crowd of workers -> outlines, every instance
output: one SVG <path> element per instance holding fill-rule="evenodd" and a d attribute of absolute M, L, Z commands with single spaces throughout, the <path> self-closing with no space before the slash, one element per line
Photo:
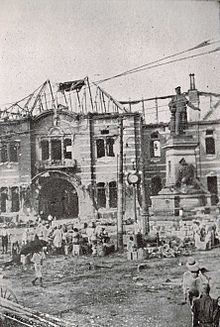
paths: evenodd
<path fill-rule="evenodd" d="M 19 262 L 25 271 L 28 260 L 34 263 L 35 273 L 35 277 L 32 283 L 35 287 L 37 280 L 43 288 L 42 264 L 45 259 L 45 253 L 58 255 L 62 254 L 66 256 L 93 255 L 105 255 L 110 242 L 110 238 L 104 227 L 97 225 L 93 222 L 89 224 L 85 223 L 80 227 L 71 224 L 67 225 L 53 224 L 51 220 L 43 221 L 39 219 L 37 224 L 26 227 L 18 240 L 16 235 L 9 235 L 6 225 L 3 229 L 1 234 L 2 244 L 2 253 L 5 254 L 9 249 L 12 257 L 11 263 Z M 184 299 L 183 303 L 188 303 L 192 314 L 192 327 L 215 327 L 219 326 L 220 310 L 220 304 L 218 299 L 212 299 L 209 294 L 210 290 L 210 280 L 206 273 L 206 269 L 200 267 L 198 262 L 193 257 L 189 257 L 186 264 L 187 270 L 183 276 L 183 295 Z M 220 230 L 220 221 L 217 219 L 215 224 L 203 225 L 205 224 L 195 223 L 194 234 L 195 246 L 198 242 L 205 242 L 208 249 L 211 248 L 211 245 L 219 240 Z M 127 248 L 128 252 L 132 252 L 134 248 L 138 246 L 139 240 L 139 229 L 134 227 L 134 234 L 128 238 Z"/>
<path fill-rule="evenodd" d="M 64 225 L 54 224 L 50 220 L 45 221 L 39 220 L 35 225 L 31 225 L 25 228 L 22 235 L 12 234 L 10 235 L 5 225 L 2 231 L 2 253 L 5 254 L 9 252 L 12 256 L 12 260 L 16 261 L 19 255 L 20 262 L 25 266 L 26 256 L 29 254 L 34 252 L 35 247 L 39 248 L 39 244 L 43 247 L 48 254 L 60 254 L 77 256 L 90 254 L 93 255 L 105 255 L 110 242 L 110 238 L 105 228 L 95 224 L 94 222 L 88 224 L 84 223 L 80 228 L 71 224 L 67 225 L 63 224 Z"/>

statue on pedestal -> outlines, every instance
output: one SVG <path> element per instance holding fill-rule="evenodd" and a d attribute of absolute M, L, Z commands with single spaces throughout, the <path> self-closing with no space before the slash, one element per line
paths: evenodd
<path fill-rule="evenodd" d="M 169 108 L 171 113 L 170 130 L 172 135 L 179 135 L 184 133 L 184 129 L 187 128 L 187 106 L 188 106 L 194 110 L 196 110 L 200 111 L 200 109 L 194 106 L 181 92 L 181 87 L 179 86 L 175 88 L 176 94 L 169 103 Z"/>
<path fill-rule="evenodd" d="M 175 189 L 179 191 L 181 193 L 191 194 L 196 193 L 202 193 L 206 192 L 205 188 L 202 185 L 196 176 L 196 170 L 193 164 L 188 164 L 183 157 L 179 162 L 179 168 L 178 166 L 177 176 L 175 184 Z"/>

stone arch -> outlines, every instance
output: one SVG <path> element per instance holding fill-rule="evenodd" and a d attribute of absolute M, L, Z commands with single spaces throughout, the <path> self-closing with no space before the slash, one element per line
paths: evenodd
<path fill-rule="evenodd" d="M 56 217 L 57 219 L 66 218 L 75 218 L 79 216 L 80 207 L 81 199 L 83 195 L 80 189 L 80 182 L 74 177 L 64 172 L 57 170 L 49 170 L 51 171 L 46 171 L 39 174 L 34 177 L 32 182 L 33 200 L 33 206 L 35 207 L 35 211 L 39 213 L 41 212 L 42 216 L 46 218 L 49 214 Z"/>

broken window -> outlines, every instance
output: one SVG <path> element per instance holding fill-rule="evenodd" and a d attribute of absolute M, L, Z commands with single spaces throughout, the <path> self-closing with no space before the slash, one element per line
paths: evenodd
<path fill-rule="evenodd" d="M 65 140 L 64 138 L 64 158 L 67 159 L 72 159 L 72 140 L 70 138 L 66 138 Z"/>
<path fill-rule="evenodd" d="M 105 183 L 98 183 L 97 186 L 97 207 L 100 208 L 105 208 L 106 206 L 106 194 Z"/>
<path fill-rule="evenodd" d="M 8 153 L 7 144 L 3 142 L 2 144 L 1 142 L 1 162 L 7 162 L 8 160 Z"/>
<path fill-rule="evenodd" d="M 2 187 L 1 190 L 1 212 L 5 213 L 6 212 L 7 204 L 8 195 L 8 191 L 6 187 Z"/>
<path fill-rule="evenodd" d="M 109 183 L 109 207 L 112 208 L 116 208 L 117 206 L 117 186 L 115 181 L 113 181 Z"/>
<path fill-rule="evenodd" d="M 105 156 L 105 144 L 104 139 L 98 139 L 96 140 L 97 154 L 97 158 L 100 158 Z"/>
<path fill-rule="evenodd" d="M 16 142 L 10 142 L 9 145 L 9 161 L 12 162 L 18 162 L 18 148 L 19 144 Z"/>
<path fill-rule="evenodd" d="M 206 133 L 205 144 L 206 150 L 206 154 L 209 154 L 214 155 L 215 153 L 215 141 L 213 133 L 213 130 L 207 130 Z"/>
<path fill-rule="evenodd" d="M 19 188 L 17 187 L 13 187 L 11 188 L 12 204 L 11 211 L 14 212 L 18 212 L 20 209 L 19 194 Z"/>
<path fill-rule="evenodd" d="M 114 139 L 110 137 L 106 139 L 106 146 L 107 152 L 106 150 L 107 156 L 112 156 L 112 157 L 116 156 L 114 154 Z"/>
<path fill-rule="evenodd" d="M 51 159 L 57 161 L 61 160 L 62 158 L 61 141 L 60 139 L 51 139 Z"/>
<path fill-rule="evenodd" d="M 41 142 L 41 146 L 42 160 L 48 160 L 49 158 L 49 141 L 47 140 L 42 140 Z"/>
<path fill-rule="evenodd" d="M 156 158 L 161 156 L 161 149 L 159 137 L 159 133 L 158 132 L 154 132 L 151 134 L 150 147 L 150 152 L 151 158 Z"/>

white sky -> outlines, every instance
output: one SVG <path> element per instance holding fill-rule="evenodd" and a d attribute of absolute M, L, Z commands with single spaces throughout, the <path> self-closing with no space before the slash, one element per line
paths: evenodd
<path fill-rule="evenodd" d="M 48 78 L 53 82 L 59 82 L 89 76 L 90 80 L 95 80 L 113 75 L 173 53 L 189 48 L 207 39 L 220 39 L 219 8 L 219 1 L 174 1 L 120 0 L 0 0 L 1 9 L 0 14 L 0 105 L 17 100 L 29 94 Z M 184 92 L 189 88 L 189 73 L 196 73 L 196 88 L 205 91 L 220 92 L 220 52 L 202 57 L 130 75 L 107 82 L 100 85 L 119 100 L 123 100 L 157 96 L 173 93 L 176 86 L 181 85 Z M 204 47 L 200 52 L 209 50 Z"/>

